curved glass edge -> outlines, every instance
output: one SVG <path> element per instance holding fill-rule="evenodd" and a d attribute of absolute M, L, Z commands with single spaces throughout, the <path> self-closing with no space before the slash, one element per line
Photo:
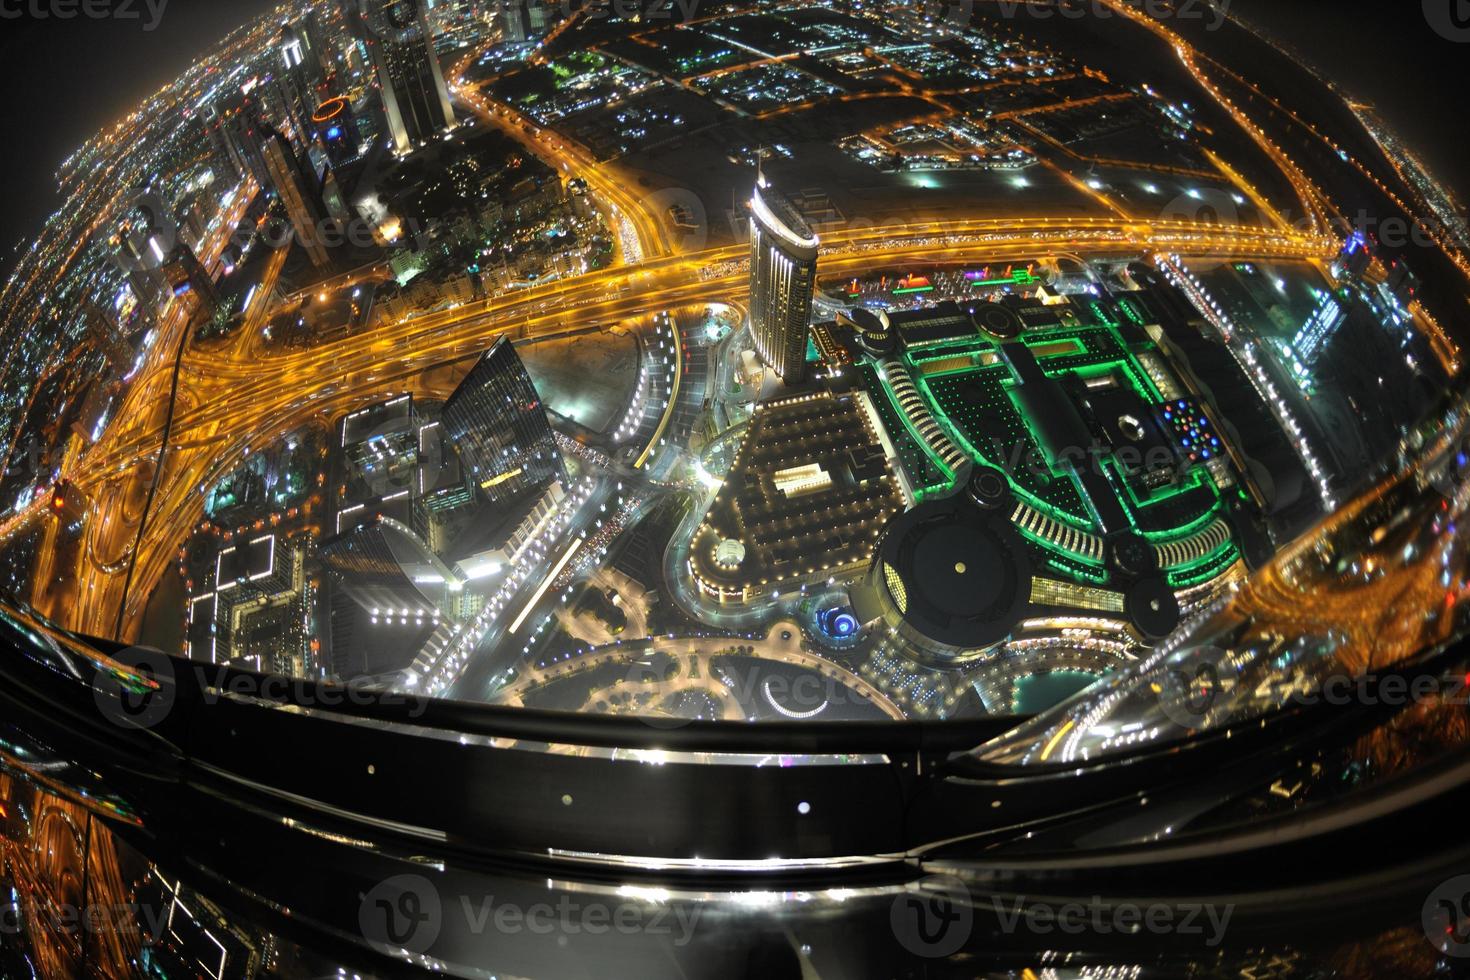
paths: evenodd
<path fill-rule="evenodd" d="M 0 976 L 281 978 L 630 976 L 644 979 L 733 976 L 731 964 L 760 963 L 742 976 L 893 976 L 929 975 L 1094 977 L 1300 975 L 1295 971 L 1355 958 L 1381 967 L 1369 975 L 1430 976 L 1438 951 L 1418 935 L 1413 908 L 1383 900 L 1361 904 L 1370 921 L 1344 916 L 1289 936 L 1267 933 L 1245 908 L 1220 908 L 1212 921 L 1203 911 L 1208 895 L 1146 903 L 1177 923 L 1187 914 L 1203 928 L 1150 934 L 1146 953 L 1130 930 L 1098 927 L 1063 932 L 1045 918 L 1047 911 L 1076 905 L 1088 923 L 1146 904 L 1126 895 L 1027 896 L 953 869 L 892 882 L 787 890 L 713 882 L 684 887 L 639 885 L 615 876 L 596 881 L 472 871 L 429 862 L 345 861 L 319 880 L 304 872 L 274 875 L 270 888 L 153 853 L 137 839 L 115 833 L 74 803 L 0 774 L 0 885 L 6 932 L 0 947 Z M 1326 896 L 1315 908 L 1336 908 L 1348 899 Z"/>
<path fill-rule="evenodd" d="M 1187 622 L 1149 655 L 970 753 L 978 762 L 1004 766 L 1067 765 L 1110 758 L 1265 717 L 1286 708 L 1327 703 L 1369 703 L 1387 698 L 1414 699 L 1420 680 L 1426 696 L 1439 688 L 1437 676 L 1394 678 L 1388 691 L 1378 690 L 1382 671 L 1398 670 L 1464 634 L 1468 562 L 1466 512 L 1470 505 L 1469 456 L 1470 404 L 1462 395 L 1444 413 L 1404 438 L 1395 461 L 1375 484 Z"/>

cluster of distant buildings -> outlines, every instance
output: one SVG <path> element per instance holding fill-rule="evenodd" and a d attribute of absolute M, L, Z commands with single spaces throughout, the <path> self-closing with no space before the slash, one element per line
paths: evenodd
<path fill-rule="evenodd" d="M 318 18 L 311 13 L 283 26 L 275 52 L 276 61 L 244 85 L 227 91 L 204 110 L 217 166 L 224 172 L 253 177 L 259 186 L 272 188 L 284 207 L 298 243 L 318 269 L 331 265 L 329 221 L 352 222 L 356 216 L 344 199 L 337 172 L 369 155 L 377 144 L 386 141 L 399 156 L 426 145 L 457 123 L 425 4 L 343 0 L 336 20 L 346 37 L 333 44 Z M 353 78 L 370 72 L 369 96 L 353 104 Z"/>

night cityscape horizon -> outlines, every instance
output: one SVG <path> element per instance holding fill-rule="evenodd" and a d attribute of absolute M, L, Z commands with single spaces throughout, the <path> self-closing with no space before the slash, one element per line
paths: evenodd
<path fill-rule="evenodd" d="M 3 8 L 0 42 L 17 80 L 50 70 L 64 30 L 97 69 L 42 119 L 17 96 L 6 110 L 42 138 L 15 146 L 0 313 L 0 977 L 665 977 L 1346 978 L 1470 976 L 1470 847 L 1439 832 L 1470 798 L 1470 408 L 1464 385 L 1470 243 L 1453 103 L 1435 121 L 1434 72 L 1470 32 L 1459 6 L 1429 0 L 1395 20 L 1375 6 L 1339 46 L 1310 36 L 1335 18 L 1224 0 L 676 2 L 661 0 L 320 0 L 175 11 L 165 2 L 30 0 Z M 1346 68 L 1374 29 L 1387 52 L 1425 51 L 1416 81 Z M 183 72 L 113 116 L 106 68 L 125 91 L 177 61 Z M 110 120 L 56 165 L 43 152 L 88 117 Z"/>

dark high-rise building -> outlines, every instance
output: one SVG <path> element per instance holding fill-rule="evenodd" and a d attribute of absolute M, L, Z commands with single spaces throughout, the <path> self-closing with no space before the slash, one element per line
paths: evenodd
<path fill-rule="evenodd" d="M 126 231 L 111 240 L 117 262 L 124 271 L 130 290 L 144 311 L 144 318 L 150 322 L 155 318 L 167 292 L 167 282 L 162 270 L 163 259 L 159 257 L 161 253 L 151 251 L 147 242 L 139 242 L 131 231 Z"/>
<path fill-rule="evenodd" d="M 186 242 L 178 240 L 168 254 L 164 272 L 170 288 L 175 296 L 187 292 L 192 292 L 196 298 L 198 306 L 208 316 L 213 316 L 218 307 L 218 297 L 213 279 L 194 251 Z"/>
<path fill-rule="evenodd" d="M 422 619 L 436 617 L 437 607 L 433 597 L 459 581 L 410 528 L 390 518 L 380 517 L 321 542 L 318 557 L 339 588 L 371 616 Z"/>
<path fill-rule="evenodd" d="M 125 275 L 132 293 L 141 307 L 145 321 L 151 325 L 167 299 L 171 285 L 164 270 L 177 231 L 168 225 L 174 218 L 167 210 L 163 201 L 144 189 L 135 192 L 138 204 L 124 214 L 109 241 L 116 262 Z"/>
<path fill-rule="evenodd" d="M 322 234 L 328 215 L 315 175 L 296 153 L 289 140 L 278 131 L 266 127 L 262 150 L 273 187 L 284 205 L 296 234 L 296 239 L 318 268 L 330 264 L 330 258 L 324 243 Z"/>
<path fill-rule="evenodd" d="M 493 502 L 502 502 L 533 488 L 542 488 L 564 477 L 562 458 L 544 406 L 527 371 L 511 343 L 502 337 L 478 362 L 446 402 L 441 418 L 446 431 L 459 453 L 467 481 Z"/>
<path fill-rule="evenodd" d="M 397 152 L 403 154 L 455 125 L 456 121 L 444 75 L 435 49 L 424 3 L 419 0 L 361 0 L 354 31 L 369 49 L 377 76 L 389 132 Z"/>
<path fill-rule="evenodd" d="M 343 97 L 334 97 L 323 102 L 313 113 L 312 120 L 319 141 L 324 148 L 327 158 L 335 169 L 359 160 L 362 138 L 349 100 Z"/>
<path fill-rule="evenodd" d="M 88 338 L 96 350 L 103 354 L 111 368 L 115 370 L 126 367 L 132 361 L 132 350 L 114 316 L 96 305 L 89 297 L 82 302 L 82 309 Z"/>
<path fill-rule="evenodd" d="M 263 106 L 252 96 L 234 90 L 206 109 L 206 126 L 214 144 L 213 163 L 222 166 L 227 163 L 226 180 L 232 172 L 236 178 L 251 176 L 260 187 L 269 185 L 269 177 L 260 148 L 261 135 L 258 123 Z"/>
<path fill-rule="evenodd" d="M 392 673 L 408 667 L 430 637 L 445 626 L 438 605 L 448 591 L 462 588 L 462 580 L 444 565 L 413 530 L 391 518 L 377 517 L 324 541 L 317 553 L 329 577 L 330 660 L 334 672 L 345 678 Z"/>
<path fill-rule="evenodd" d="M 439 603 L 447 591 L 457 591 L 466 582 L 438 558 L 412 529 L 388 517 L 379 516 L 323 541 L 318 553 L 322 566 L 331 575 L 333 587 L 374 620 L 415 620 L 427 624 L 440 618 Z"/>
<path fill-rule="evenodd" d="M 232 133 L 211 106 L 207 111 L 209 115 L 203 121 L 209 141 L 210 166 L 217 179 L 226 183 L 235 181 L 245 176 L 248 170 L 241 151 L 237 146 Z"/>
<path fill-rule="evenodd" d="M 784 381 L 800 382 L 805 376 L 807 343 L 819 245 L 818 239 L 791 202 L 768 184 L 763 175 L 759 175 L 751 203 L 750 319 L 758 354 Z"/>

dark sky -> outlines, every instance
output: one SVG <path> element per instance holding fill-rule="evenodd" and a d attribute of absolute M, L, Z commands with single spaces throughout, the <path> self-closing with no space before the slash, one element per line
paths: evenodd
<path fill-rule="evenodd" d="M 1373 103 L 1394 128 L 1432 167 L 1437 177 L 1457 190 L 1465 206 L 1470 207 L 1470 75 L 1470 30 L 1459 43 L 1436 33 L 1425 10 L 1433 5 L 1447 11 L 1453 3 L 1465 7 L 1464 0 L 1232 0 L 1235 10 L 1290 42 L 1357 98 Z"/>
<path fill-rule="evenodd" d="M 57 206 L 50 174 L 85 137 L 111 121 L 187 66 L 194 54 L 207 49 L 235 27 L 275 6 L 268 0 L 168 0 L 155 31 L 146 31 L 146 0 L 128 0 L 142 16 L 135 20 L 0 19 L 0 128 L 5 144 L 0 160 L 0 266 L 8 269 L 11 247 L 23 237 L 29 240 L 41 220 Z M 1420 3 L 1452 4 L 1459 0 L 1233 0 L 1234 7 L 1287 36 L 1362 98 L 1373 100 L 1437 169 L 1442 178 L 1457 182 L 1465 198 L 1470 198 L 1470 145 L 1470 101 L 1464 97 L 1463 64 L 1470 59 L 1470 43 L 1455 43 L 1434 33 Z M 5 0 L 6 10 L 37 3 L 46 6 L 51 0 Z"/>

